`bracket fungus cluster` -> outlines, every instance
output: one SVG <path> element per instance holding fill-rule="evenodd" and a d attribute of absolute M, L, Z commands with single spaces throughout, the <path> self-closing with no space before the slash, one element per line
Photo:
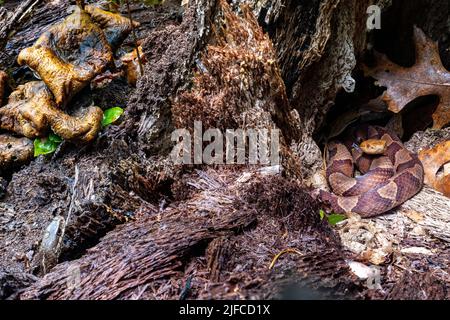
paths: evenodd
<path fill-rule="evenodd" d="M 113 49 L 117 49 L 120 45 L 126 38 L 131 31 L 133 27 L 138 27 L 141 25 L 135 21 L 129 21 L 131 20 L 115 13 L 103 10 L 96 6 L 90 5 L 86 5 L 85 10 L 91 17 L 93 21 L 101 27 L 105 35 L 108 42 Z"/>
<path fill-rule="evenodd" d="M 93 23 L 89 15 L 84 10 L 78 8 L 61 23 L 53 26 L 38 39 L 34 45 L 21 51 L 18 57 L 18 62 L 21 66 L 25 64 L 37 72 L 52 92 L 58 105 L 64 105 L 77 93 L 87 85 L 94 76 L 104 71 L 108 64 L 113 63 L 113 53 L 100 27 Z"/>
<path fill-rule="evenodd" d="M 73 97 L 90 84 L 93 79 L 114 64 L 114 52 L 138 23 L 114 13 L 107 12 L 90 4 L 83 8 L 76 6 L 73 12 L 62 21 L 54 25 L 41 35 L 32 46 L 24 49 L 19 54 L 17 59 L 18 65 L 26 65 L 38 75 L 40 81 L 33 81 L 17 86 L 3 106 L 3 101 L 7 78 L 6 73 L 0 71 L 0 130 L 10 132 L 14 135 L 24 137 L 16 137 L 6 133 L 0 134 L 0 172 L 6 168 L 29 161 L 33 153 L 33 144 L 31 139 L 47 136 L 51 130 L 65 140 L 76 143 L 87 143 L 94 139 L 100 130 L 104 112 L 99 107 L 93 106 L 69 114 L 69 104 Z"/>

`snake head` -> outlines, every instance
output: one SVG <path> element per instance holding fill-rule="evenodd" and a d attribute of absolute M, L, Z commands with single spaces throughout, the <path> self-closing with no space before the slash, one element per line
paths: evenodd
<path fill-rule="evenodd" d="M 379 139 L 369 139 L 360 143 L 359 147 L 365 154 L 374 155 L 381 155 L 385 153 L 387 149 L 387 143 L 385 140 Z"/>

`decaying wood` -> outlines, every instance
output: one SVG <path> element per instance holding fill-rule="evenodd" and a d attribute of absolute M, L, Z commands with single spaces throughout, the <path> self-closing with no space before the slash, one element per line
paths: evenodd
<path fill-rule="evenodd" d="M 220 281 L 220 275 L 223 270 L 226 266 L 229 256 L 231 249 L 231 242 L 229 238 L 225 237 L 219 237 L 221 238 L 214 239 L 209 245 L 207 249 L 206 256 L 208 260 L 207 264 L 209 271 L 209 276 L 212 281 L 216 282 Z"/>
<path fill-rule="evenodd" d="M 410 214 L 415 212 L 424 216 L 418 223 L 420 225 L 429 232 L 434 237 L 450 243 L 450 203 L 449 198 L 443 195 L 443 194 L 428 187 L 424 187 L 422 191 L 414 197 L 403 204 L 399 210 L 399 212 Z"/>
<path fill-rule="evenodd" d="M 405 271 L 399 283 L 388 296 L 388 299 L 397 300 L 444 300 L 448 299 L 450 295 L 447 286 L 441 282 L 431 273 L 425 274 L 417 274 Z"/>
<path fill-rule="evenodd" d="M 356 65 L 356 57 L 360 55 L 366 46 L 366 32 L 365 28 L 366 10 L 372 1 L 356 1 L 352 0 L 332 1 L 309 1 L 300 3 L 294 0 L 278 0 L 274 1 L 256 1 L 254 11 L 260 23 L 268 33 L 274 43 L 291 107 L 296 110 L 292 112 L 299 117 L 301 133 L 297 143 L 292 146 L 301 161 L 303 178 L 308 179 L 317 174 L 322 168 L 322 154 L 312 136 L 322 125 L 326 114 L 333 104 L 337 93 L 343 90 L 353 91 L 355 83 L 351 74 Z M 381 7 L 385 6 L 384 1 L 376 1 Z"/>
<path fill-rule="evenodd" d="M 207 170 L 195 173 L 185 182 L 195 188 L 194 195 L 187 200 L 172 204 L 164 210 L 152 209 L 142 211 L 139 220 L 120 226 L 103 238 L 98 245 L 88 251 L 79 259 L 60 264 L 41 279 L 23 291 L 20 299 L 130 299 L 177 298 L 184 290 L 182 283 L 189 278 L 192 283 L 189 298 L 268 298 L 283 294 L 283 288 L 295 282 L 312 290 L 326 288 L 320 295 L 332 297 L 354 296 L 360 289 L 359 281 L 350 273 L 337 239 L 329 226 L 321 221 L 317 213 L 318 205 L 299 184 L 286 182 L 283 178 L 267 174 L 260 170 L 229 171 L 225 170 Z M 295 247 L 303 253 L 298 256 L 283 257 L 273 269 L 269 269 L 270 262 L 276 253 L 286 247 Z M 277 205 L 269 207 L 264 204 L 274 198 L 281 199 Z M 287 234 L 280 239 L 279 228 L 285 228 Z"/>
<path fill-rule="evenodd" d="M 424 150 L 429 149 L 427 148 L 433 147 L 450 139 L 450 127 L 439 130 L 432 130 L 430 129 L 423 131 L 416 132 L 405 144 L 408 150 L 417 154 Z"/>
<path fill-rule="evenodd" d="M 426 218 L 419 223 L 430 232 L 435 237 L 450 242 L 450 200 L 440 192 L 428 187 L 424 187 L 422 191 L 415 197 L 405 203 L 400 209 L 401 212 L 413 211 L 421 214 Z M 446 128 L 441 130 L 430 130 L 416 132 L 412 137 L 405 145 L 411 152 L 420 153 L 424 151 L 437 146 L 450 140 L 450 128 Z M 445 158 L 448 155 L 441 155 Z"/>
<path fill-rule="evenodd" d="M 222 181 L 204 175 L 197 186 L 202 189 L 195 197 L 183 203 L 173 205 L 160 212 L 144 211 L 145 217 L 135 222 L 131 222 L 118 228 L 102 239 L 100 243 L 80 259 L 58 265 L 40 281 L 26 291 L 20 298 L 59 299 L 111 299 L 128 297 L 139 287 L 172 275 L 178 272 L 195 247 L 204 245 L 214 239 L 247 228 L 256 218 L 256 212 L 253 208 L 238 207 L 239 200 L 237 196 L 240 186 L 238 182 Z M 69 272 L 79 272 L 81 281 L 72 289 L 67 287 Z"/>
<path fill-rule="evenodd" d="M 269 37 L 265 34 L 247 5 L 242 6 L 242 17 L 235 14 L 225 0 L 219 0 L 222 21 L 214 26 L 214 43 L 208 46 L 198 63 L 200 64 L 193 80 L 193 87 L 178 96 L 172 108 L 173 122 L 176 128 L 186 129 L 193 133 L 195 121 L 201 121 L 204 128 L 218 128 L 224 131 L 230 128 L 280 130 L 281 134 L 280 141 L 282 162 L 288 175 L 300 178 L 301 164 L 289 146 L 296 143 L 301 131 L 298 117 L 292 116 L 286 90 L 276 58 L 276 53 Z"/>
<path fill-rule="evenodd" d="M 30 285 L 38 279 L 37 277 L 30 274 L 5 270 L 2 268 L 0 268 L 0 300 L 7 299 L 11 299 L 16 298 L 17 291 L 22 289 Z"/>
<path fill-rule="evenodd" d="M 15 26 L 21 22 L 27 14 L 31 11 L 34 6 L 38 4 L 42 0 L 27 0 L 22 2 L 15 8 L 13 12 L 9 11 L 2 7 L 0 7 L 0 48 L 4 49 L 3 48 L 8 38 L 10 32 L 13 31 Z"/>
<path fill-rule="evenodd" d="M 212 19 L 215 1 L 198 0 L 191 1 L 186 9 L 182 23 L 178 25 L 169 25 L 161 30 L 157 30 L 145 38 L 142 45 L 148 60 L 144 68 L 144 75 L 137 85 L 137 89 L 131 97 L 126 111 L 124 123 L 118 130 L 119 137 L 131 140 L 130 144 L 137 140 L 139 147 L 149 154 L 167 154 L 171 148 L 170 135 L 174 128 L 171 122 L 171 100 L 180 89 L 187 86 L 190 79 L 190 75 L 199 51 L 203 48 L 206 39 L 210 32 L 209 27 Z M 168 70 L 178 70 L 172 73 Z"/>
<path fill-rule="evenodd" d="M 55 216 L 67 217 L 67 209 L 72 206 L 72 212 L 68 221 L 60 261 L 66 259 L 92 245 L 109 230 L 119 223 L 129 220 L 142 204 L 149 204 L 135 194 L 141 190 L 146 190 L 141 193 L 145 199 L 161 197 L 157 188 L 159 179 L 155 183 L 155 194 L 140 183 L 143 172 L 153 163 L 145 158 L 137 147 L 134 152 L 124 151 L 127 146 L 110 127 L 96 146 L 75 149 L 70 145 L 64 143 L 51 161 L 35 161 L 16 172 L 7 185 L 2 178 L 0 194 L 5 194 L 0 203 L 0 227 L 2 231 L 0 235 L 0 259 L 5 267 L 16 271 L 41 273 L 41 256 L 38 250 L 44 231 Z M 27 22 L 21 24 L 20 29 L 7 43 L 11 50 L 7 52 L 9 58 L 0 57 L 0 64 L 13 65 L 19 51 L 25 47 L 32 45 L 44 30 L 65 17 L 70 1 L 66 0 L 56 5 L 51 2 L 46 2 L 35 8 L 34 13 Z M 196 51 L 186 44 L 184 51 L 175 45 L 180 37 L 184 40 L 184 32 L 173 32 L 173 45 L 156 35 L 154 39 L 164 53 L 166 43 L 170 49 L 163 59 L 160 55 L 153 60 L 152 67 L 159 70 L 159 76 L 179 75 L 170 71 L 174 60 L 182 66 L 185 60 L 176 58 L 175 52 L 179 54 L 194 55 Z M 105 101 L 104 107 L 110 108 L 117 90 L 123 97 L 121 106 L 125 106 L 127 98 L 122 90 L 129 88 L 118 82 L 119 86 L 95 93 Z M 178 28 L 179 23 L 173 22 L 173 11 L 180 7 L 171 5 L 162 12 L 163 17 L 157 17 L 162 25 L 170 24 L 171 32 Z M 88 94 L 80 94 L 73 102 L 87 108 L 93 102 Z M 162 81 L 155 88 L 172 90 L 171 81 Z M 75 167 L 78 163 L 79 182 L 75 187 L 75 193 L 72 192 L 75 174 Z M 195 28 L 201 23 L 194 23 L 190 20 L 184 24 L 184 28 Z M 164 103 L 169 95 L 159 98 L 157 103 Z M 138 96 L 146 96 L 143 92 L 159 91 L 152 89 L 148 91 L 144 89 Z M 137 170 L 137 164 L 132 160 L 137 158 L 141 169 Z M 196 38 L 197 32 L 187 32 Z M 196 17 L 194 9 L 189 15 Z M 140 12 L 141 16 L 151 10 Z M 145 142 L 139 147 L 148 146 Z"/>

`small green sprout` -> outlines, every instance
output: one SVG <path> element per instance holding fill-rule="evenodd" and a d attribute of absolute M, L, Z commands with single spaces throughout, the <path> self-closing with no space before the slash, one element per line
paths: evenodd
<path fill-rule="evenodd" d="M 321 222 L 326 216 L 326 212 L 325 214 L 324 210 L 320 209 L 322 210 L 319 211 L 320 217 Z"/>
<path fill-rule="evenodd" d="M 121 108 L 119 107 L 115 107 L 105 110 L 104 113 L 102 122 L 102 126 L 105 127 L 113 123 L 118 120 L 123 113 L 125 111 Z"/>
<path fill-rule="evenodd" d="M 56 150 L 62 141 L 63 141 L 61 137 L 58 136 L 53 133 L 50 133 L 48 137 L 42 138 L 36 138 L 34 141 L 34 157 L 38 157 L 39 155 L 43 155 L 50 154 L 56 151 Z"/>
<path fill-rule="evenodd" d="M 320 220 L 322 220 L 325 218 L 327 218 L 328 223 L 333 226 L 334 226 L 340 222 L 346 220 L 347 218 L 345 215 L 332 213 L 328 215 L 329 214 L 326 214 L 324 210 L 319 210 Z"/>
<path fill-rule="evenodd" d="M 339 214 L 331 214 L 327 216 L 328 221 L 330 225 L 334 226 L 340 222 L 345 220 L 347 219 L 345 215 Z"/>

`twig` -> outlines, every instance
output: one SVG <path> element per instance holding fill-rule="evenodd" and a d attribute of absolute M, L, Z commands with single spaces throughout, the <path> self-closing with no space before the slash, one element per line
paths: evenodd
<path fill-rule="evenodd" d="M 190 275 L 187 280 L 185 286 L 182 291 L 180 295 L 179 301 L 180 300 L 186 300 L 187 297 L 191 289 L 192 282 L 193 276 L 194 275 Z"/>
<path fill-rule="evenodd" d="M 269 270 L 273 268 L 278 259 L 283 255 L 287 253 L 294 253 L 300 255 L 304 255 L 301 252 L 296 249 L 291 248 L 287 248 L 289 249 L 286 249 L 277 254 L 273 259 L 269 267 Z"/>
<path fill-rule="evenodd" d="M 36 5 L 36 4 L 41 2 L 43 0 L 26 0 L 19 5 L 11 16 L 7 16 L 0 21 L 0 49 L 3 49 L 9 37 L 10 32 L 14 29 L 18 22 L 24 18 L 30 10 L 28 10 Z"/>
<path fill-rule="evenodd" d="M 76 189 L 78 184 L 79 176 L 79 172 L 78 165 L 75 165 L 75 172 L 73 184 L 72 186 L 70 203 L 67 215 L 65 219 L 64 224 L 61 231 L 61 236 L 57 246 L 57 248 L 58 252 L 61 247 L 62 243 L 63 239 L 66 231 L 67 225 L 69 221 L 70 220 L 74 205 L 75 199 L 77 195 L 76 193 Z"/>
<path fill-rule="evenodd" d="M 24 17 L 29 13 L 31 12 L 31 11 L 34 7 L 34 6 L 40 2 L 40 0 L 36 0 L 33 4 L 30 5 L 26 11 L 22 14 L 18 20 L 18 22 L 21 22 Z"/>

